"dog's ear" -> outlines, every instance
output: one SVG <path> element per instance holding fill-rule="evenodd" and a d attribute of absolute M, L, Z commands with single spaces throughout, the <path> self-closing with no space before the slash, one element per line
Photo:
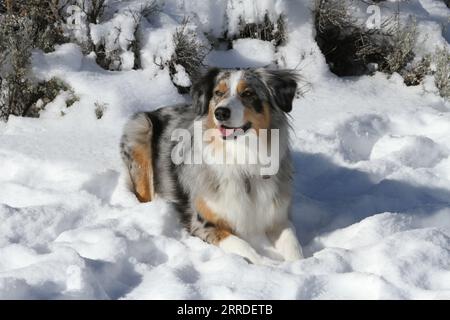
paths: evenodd
<path fill-rule="evenodd" d="M 297 91 L 297 83 L 299 76 L 295 71 L 291 70 L 272 70 L 260 69 L 261 74 L 269 92 L 272 105 L 278 106 L 278 107 L 285 112 L 290 112 L 292 109 L 292 103 Z"/>
<path fill-rule="evenodd" d="M 211 68 L 202 76 L 196 80 L 191 88 L 191 94 L 193 101 L 193 105 L 195 110 L 198 115 L 204 115 L 208 113 L 208 109 L 209 103 L 212 97 L 215 83 L 215 77 L 219 74 L 220 70 L 217 68 Z"/>

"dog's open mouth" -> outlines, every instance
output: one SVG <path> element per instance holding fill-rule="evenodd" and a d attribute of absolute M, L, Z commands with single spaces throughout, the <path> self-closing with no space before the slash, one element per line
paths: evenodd
<path fill-rule="evenodd" d="M 220 125 L 219 128 L 218 128 L 221 134 L 223 139 L 235 138 L 246 133 L 251 127 L 251 123 L 249 122 L 247 123 L 241 127 L 229 127 L 224 125 Z"/>

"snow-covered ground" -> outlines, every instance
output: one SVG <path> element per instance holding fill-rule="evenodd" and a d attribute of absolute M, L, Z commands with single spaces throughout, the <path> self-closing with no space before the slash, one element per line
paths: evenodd
<path fill-rule="evenodd" d="M 66 109 L 63 95 L 47 106 L 39 119 L 11 117 L 8 123 L 0 123 L 0 298 L 55 299 L 87 298 L 100 299 L 423 299 L 450 298 L 450 103 L 437 95 L 431 78 L 418 87 L 406 87 L 400 76 L 376 75 L 342 79 L 331 74 L 314 40 L 310 4 L 308 0 L 246 1 L 198 1 L 167 0 L 158 23 L 145 25 L 141 31 L 143 70 L 109 72 L 97 67 L 94 56 L 83 56 L 79 47 L 67 43 L 48 55 L 37 51 L 33 56 L 33 73 L 41 79 L 61 78 L 71 86 L 80 100 Z M 224 27 L 233 30 L 240 13 L 252 20 L 267 9 L 270 14 L 287 13 L 288 43 L 276 50 L 271 43 L 255 40 L 237 40 L 230 51 L 212 51 L 207 58 L 209 64 L 226 67 L 263 66 L 277 62 L 282 67 L 299 69 L 308 83 L 306 94 L 295 101 L 292 117 L 292 141 L 296 172 L 293 217 L 306 258 L 300 261 L 269 266 L 251 265 L 238 256 L 230 255 L 187 234 L 178 223 L 177 215 L 161 200 L 141 205 L 127 188 L 118 149 L 118 142 L 124 122 L 133 112 L 190 100 L 187 96 L 178 94 L 167 71 L 155 65 L 153 55 L 171 56 L 170 34 L 187 12 L 199 30 L 218 35 Z M 450 12 L 442 1 L 414 0 L 406 7 L 419 17 L 419 30 L 424 39 L 421 50 L 438 46 L 448 46 L 449 34 L 438 25 Z M 104 107 L 104 115 L 99 121 L 95 115 L 96 104 Z"/>

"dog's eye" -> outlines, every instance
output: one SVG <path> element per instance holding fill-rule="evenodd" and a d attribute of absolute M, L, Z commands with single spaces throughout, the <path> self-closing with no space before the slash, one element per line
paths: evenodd
<path fill-rule="evenodd" d="M 250 97 L 254 95 L 254 92 L 249 90 L 244 91 L 241 95 L 241 97 Z"/>
<path fill-rule="evenodd" d="M 220 97 L 221 97 L 225 94 L 221 91 L 217 90 L 213 93 L 217 96 Z"/>

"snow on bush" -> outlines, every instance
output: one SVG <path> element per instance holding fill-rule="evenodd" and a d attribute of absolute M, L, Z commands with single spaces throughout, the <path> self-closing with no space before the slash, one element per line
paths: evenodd
<path fill-rule="evenodd" d="M 366 2 L 362 1 L 333 1 L 315 0 L 315 23 L 317 32 L 316 39 L 330 66 L 331 71 L 341 76 L 368 74 L 377 71 L 402 74 L 406 85 L 417 85 L 421 83 L 425 76 L 432 73 L 430 67 L 432 60 L 441 60 L 443 55 L 433 51 L 434 47 L 447 46 L 442 41 L 442 37 L 434 37 L 439 33 L 441 28 L 434 22 L 428 21 L 416 21 L 425 15 L 417 7 L 423 10 L 428 7 L 435 9 L 426 1 L 423 5 L 414 0 L 410 7 L 400 2 L 384 3 L 382 7 L 377 7 L 380 11 L 380 20 L 378 26 L 368 27 L 367 15 L 365 18 L 363 12 L 369 12 L 370 6 L 381 1 Z M 438 73 L 436 75 L 436 86 L 443 81 L 439 74 L 447 72 L 445 66 L 440 64 Z M 438 28 L 437 33 L 430 30 Z M 432 44 L 432 48 L 428 47 L 428 43 Z M 350 4 L 356 2 L 356 7 Z M 418 32 L 419 27 L 422 32 Z M 441 95 L 444 96 L 440 88 Z"/>
<path fill-rule="evenodd" d="M 159 10 L 156 2 L 141 3 L 131 2 L 127 6 L 123 6 L 112 18 L 104 22 L 96 24 L 90 23 L 90 35 L 97 57 L 97 63 L 108 70 L 128 70 L 140 68 L 140 59 L 139 30 L 142 19 L 148 18 Z"/>
<path fill-rule="evenodd" d="M 20 1 L 8 2 L 4 12 L 0 16 L 0 120 L 7 120 L 10 115 L 23 116 L 38 116 L 43 106 L 44 101 L 50 102 L 62 90 L 68 90 L 58 80 L 50 81 L 37 81 L 30 72 L 32 50 L 38 48 L 47 52 L 53 50 L 56 45 L 65 40 L 61 28 L 62 21 L 59 15 L 58 8 L 54 2 L 43 2 L 42 1 Z"/>
<path fill-rule="evenodd" d="M 0 17 L 0 99 L 0 119 L 7 119 L 10 114 L 19 115 L 23 115 L 26 111 L 30 103 L 33 88 L 26 76 L 30 62 L 32 45 L 31 38 L 32 22 L 25 18 L 8 15 Z"/>
<path fill-rule="evenodd" d="M 391 15 L 374 28 L 368 28 L 350 13 L 350 1 L 332 1 L 316 0 L 315 15 L 315 21 L 317 32 L 316 38 L 334 73 L 343 76 L 368 74 L 375 63 L 377 70 L 390 73 L 401 72 L 414 57 L 414 50 L 417 38 L 416 23 L 412 18 L 401 22 L 398 12 Z"/>
<path fill-rule="evenodd" d="M 189 92 L 185 89 L 191 87 L 191 81 L 188 79 L 194 79 L 198 78 L 203 70 L 204 65 L 203 61 L 206 56 L 208 48 L 206 47 L 198 37 L 195 30 L 189 29 L 189 20 L 185 18 L 180 27 L 177 28 L 173 36 L 174 47 L 174 51 L 168 63 L 169 69 L 175 85 L 179 88 L 180 92 Z"/>
<path fill-rule="evenodd" d="M 231 37 L 245 31 L 244 29 L 246 24 L 252 24 L 248 26 L 251 30 L 252 26 L 259 36 L 266 36 L 270 37 L 277 21 L 285 10 L 283 1 L 276 1 L 264 0 L 260 1 L 242 0 L 231 0 L 227 2 L 226 14 L 227 20 L 226 30 L 229 36 Z M 269 31 L 270 34 L 265 33 L 264 31 Z M 269 30 L 263 30 L 267 27 Z"/>
<path fill-rule="evenodd" d="M 450 52 L 445 49 L 437 49 L 435 56 L 435 82 L 436 86 L 439 90 L 441 96 L 450 99 Z"/>
<path fill-rule="evenodd" d="M 277 19 L 273 22 L 269 17 L 268 12 L 264 16 L 263 21 L 258 23 L 257 22 L 247 23 L 244 18 L 240 17 L 239 24 L 239 34 L 235 37 L 240 38 L 252 38 L 272 42 L 276 46 L 282 45 L 286 40 L 285 22 L 285 18 L 283 14 L 279 15 Z"/>

